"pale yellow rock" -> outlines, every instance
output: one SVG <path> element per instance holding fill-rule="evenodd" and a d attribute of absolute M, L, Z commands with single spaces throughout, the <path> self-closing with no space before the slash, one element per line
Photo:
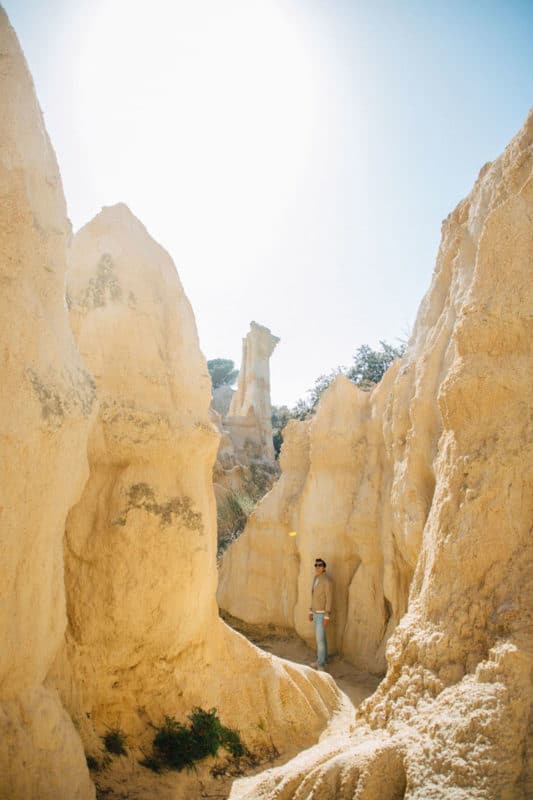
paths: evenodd
<path fill-rule="evenodd" d="M 86 800 L 94 797 L 80 738 L 53 689 L 45 688 L 44 680 L 62 642 L 66 624 L 62 542 L 66 513 L 79 496 L 87 473 L 86 442 L 95 394 L 93 381 L 81 360 L 70 331 L 64 297 L 66 246 L 70 231 L 59 172 L 25 60 L 4 12 L 0 7 L 0 253 L 2 353 L 2 386 L 0 396 L 1 479 L 0 492 L 0 799 L 7 800 L 68 798 Z"/>
<path fill-rule="evenodd" d="M 406 364 L 369 398 L 369 408 L 386 391 L 383 425 L 388 460 L 392 460 L 389 475 L 390 502 L 383 494 L 395 546 L 407 565 L 416 565 L 407 612 L 388 643 L 388 674 L 374 695 L 363 704 L 351 729 L 305 752 L 284 767 L 236 784 L 230 797 L 251 800 L 317 800 L 379 800 L 401 798 L 408 800 L 525 800 L 533 795 L 533 771 L 531 721 L 533 714 L 533 550 L 530 531 L 533 514 L 533 470 L 531 457 L 533 261 L 533 112 L 499 159 L 483 168 L 472 192 L 446 220 L 432 285 L 418 316 Z M 321 493 L 323 479 L 314 486 Z"/>
<path fill-rule="evenodd" d="M 72 323 L 81 353 L 95 376 L 100 404 L 99 416 L 89 438 L 90 476 L 81 499 L 68 516 L 65 543 L 69 626 L 66 649 L 56 663 L 53 676 L 90 752 L 97 754 L 98 737 L 117 724 L 126 734 L 131 747 L 142 745 L 147 752 L 157 726 L 167 714 L 183 721 L 195 706 L 217 707 L 223 723 L 239 728 L 247 743 L 273 740 L 278 748 L 286 750 L 316 739 L 341 699 L 332 679 L 263 654 L 219 620 L 216 602 L 216 534 L 212 469 L 220 435 L 209 418 L 210 382 L 205 361 L 200 352 L 194 318 L 170 257 L 123 204 L 103 210 L 74 237 L 67 287 Z"/>
<path fill-rule="evenodd" d="M 273 462 L 275 456 L 272 438 L 270 387 L 270 373 L 269 360 L 280 338 L 272 335 L 269 329 L 251 321 L 249 332 L 243 340 L 242 358 L 237 389 L 233 395 L 225 423 L 235 444 L 239 460 L 245 464 L 247 455 L 256 459 L 262 457 Z"/>

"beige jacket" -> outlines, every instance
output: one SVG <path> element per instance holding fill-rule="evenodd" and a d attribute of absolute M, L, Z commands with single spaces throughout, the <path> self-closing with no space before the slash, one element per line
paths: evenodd
<path fill-rule="evenodd" d="M 314 577 L 312 588 L 310 611 L 319 612 L 325 612 L 325 616 L 329 618 L 332 607 L 332 580 L 326 573 L 322 573 Z"/>

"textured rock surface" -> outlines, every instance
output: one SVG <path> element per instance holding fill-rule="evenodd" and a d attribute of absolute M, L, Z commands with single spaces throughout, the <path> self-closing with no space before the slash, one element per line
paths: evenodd
<path fill-rule="evenodd" d="M 407 612 L 388 643 L 388 674 L 373 697 L 360 706 L 355 725 L 342 737 L 325 741 L 284 767 L 235 786 L 231 798 L 362 798 L 366 800 L 472 798 L 524 800 L 533 795 L 532 676 L 533 658 L 533 552 L 531 537 L 533 468 L 531 463 L 533 202 L 533 117 L 533 113 L 499 159 L 483 168 L 470 196 L 444 221 L 442 241 L 432 285 L 420 309 L 406 363 L 376 394 L 388 394 L 383 410 L 385 438 L 392 458 L 389 511 L 395 544 L 408 566 L 416 563 Z M 322 482 L 315 483 L 315 493 L 322 493 Z"/>
<path fill-rule="evenodd" d="M 193 315 L 170 258 L 124 205 L 104 209 L 74 237 L 67 291 L 72 325 L 81 352 L 95 377 L 101 410 L 89 438 L 90 476 L 80 500 L 68 516 L 65 543 L 69 627 L 66 648 L 55 667 L 54 678 L 90 752 L 96 752 L 98 735 L 117 725 L 126 733 L 131 746 L 148 745 L 165 714 L 184 719 L 194 706 L 217 707 L 224 723 L 238 727 L 248 742 L 273 739 L 279 748 L 294 747 L 299 740 L 315 740 L 340 698 L 332 680 L 265 655 L 220 622 L 216 603 L 215 506 L 211 475 L 219 435 L 209 420 L 210 384 L 205 362 L 200 352 Z"/>
<path fill-rule="evenodd" d="M 80 800 L 95 797 L 79 736 L 54 691 L 42 684 L 61 644 L 66 624 L 62 542 L 66 514 L 81 492 L 87 472 L 86 445 L 95 387 L 79 356 L 68 323 L 64 299 L 67 242 L 70 232 L 58 167 L 45 128 L 26 63 L 4 12 L 0 7 L 0 317 L 2 329 L 2 386 L 0 396 L 1 456 L 0 515 L 0 598 L 0 797 L 54 800 L 61 796 Z"/>
<path fill-rule="evenodd" d="M 246 463 L 246 455 L 257 458 L 261 456 L 271 461 L 275 459 L 272 437 L 269 360 L 279 340 L 265 327 L 252 322 L 250 331 L 243 340 L 242 358 L 237 389 L 232 398 L 225 425 L 229 430 L 240 461 Z"/>

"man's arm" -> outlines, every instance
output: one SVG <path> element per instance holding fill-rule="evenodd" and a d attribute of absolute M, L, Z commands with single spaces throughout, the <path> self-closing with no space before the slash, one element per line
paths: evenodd
<path fill-rule="evenodd" d="M 325 582 L 325 592 L 326 596 L 325 611 L 324 621 L 323 622 L 324 626 L 328 624 L 331 612 L 332 606 L 332 583 L 330 579 Z"/>

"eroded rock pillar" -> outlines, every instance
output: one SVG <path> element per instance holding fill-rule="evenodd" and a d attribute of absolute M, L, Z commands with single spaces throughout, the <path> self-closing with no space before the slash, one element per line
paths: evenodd
<path fill-rule="evenodd" d="M 269 360 L 280 338 L 272 335 L 269 329 L 251 321 L 251 330 L 243 340 L 242 360 L 237 389 L 232 399 L 225 425 L 229 429 L 233 439 L 238 442 L 239 437 L 243 440 L 242 445 L 246 449 L 246 439 L 249 440 L 253 458 L 262 457 L 271 461 L 275 459 L 272 437 Z M 248 432 L 245 425 L 240 433 L 235 429 L 242 427 L 244 418 L 249 421 Z"/>

